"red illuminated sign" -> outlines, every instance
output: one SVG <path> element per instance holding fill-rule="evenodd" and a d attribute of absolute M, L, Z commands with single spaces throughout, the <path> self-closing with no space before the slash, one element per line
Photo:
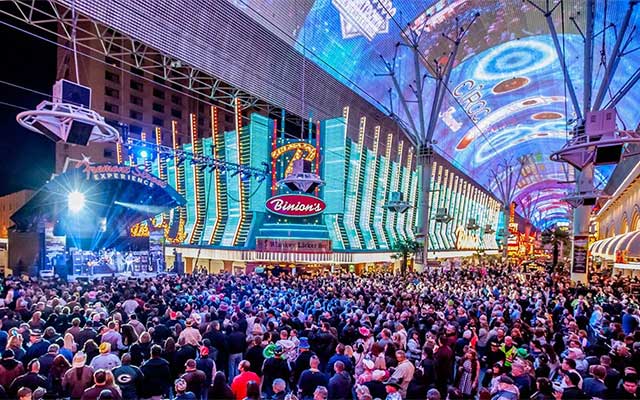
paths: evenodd
<path fill-rule="evenodd" d="M 324 201 L 316 197 L 308 195 L 294 194 L 284 194 L 275 196 L 267 200 L 266 205 L 267 209 L 273 213 L 284 216 L 295 217 L 306 217 L 316 215 L 322 213 L 326 207 Z"/>

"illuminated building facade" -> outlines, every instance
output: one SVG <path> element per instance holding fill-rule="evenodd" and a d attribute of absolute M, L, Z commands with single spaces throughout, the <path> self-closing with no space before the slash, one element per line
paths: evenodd
<path fill-rule="evenodd" d="M 390 262 L 394 243 L 400 240 L 415 239 L 417 212 L 421 193 L 413 146 L 374 121 L 370 124 L 366 116 L 356 115 L 346 106 L 341 117 L 309 123 L 304 136 L 295 138 L 284 134 L 280 122 L 255 113 L 237 118 L 237 129 L 222 131 L 216 123 L 214 106 L 210 113 L 215 116 L 207 132 L 198 131 L 195 114 L 190 129 L 191 143 L 180 146 L 175 140 L 174 148 L 198 155 L 211 155 L 217 159 L 261 169 L 268 167 L 271 173 L 264 177 L 249 176 L 219 167 L 212 168 L 172 156 L 159 156 L 143 162 L 153 174 L 165 180 L 187 199 L 186 206 L 150 221 L 150 225 L 132 227 L 132 235 L 146 235 L 152 227 L 163 228 L 167 245 L 183 252 L 188 264 L 207 265 L 207 259 L 225 259 L 236 264 L 275 263 L 348 264 Z M 434 159 L 432 215 L 439 209 L 446 208 L 453 219 L 447 223 L 433 223 L 429 251 L 440 257 L 470 254 L 479 249 L 498 250 L 495 234 L 500 213 L 500 204 L 492 195 L 441 157 Z M 303 160 L 325 183 L 307 193 L 300 193 L 277 183 L 291 172 L 295 160 Z M 404 213 L 396 213 L 385 206 L 392 192 L 401 192 L 411 207 Z M 174 123 L 171 131 L 174 138 L 183 134 Z M 302 203 L 288 204 L 276 199 L 291 198 Z M 476 228 L 468 229 L 470 220 L 475 220 Z M 156 129 L 156 141 L 160 141 L 161 133 Z M 131 154 L 129 159 L 140 164 Z"/>

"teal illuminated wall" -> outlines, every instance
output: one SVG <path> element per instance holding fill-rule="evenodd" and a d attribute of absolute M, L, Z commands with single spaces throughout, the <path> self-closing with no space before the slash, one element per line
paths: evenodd
<path fill-rule="evenodd" d="M 385 132 L 380 126 L 372 125 L 363 116 L 349 124 L 349 110 L 345 109 L 344 116 L 312 125 L 305 140 L 306 152 L 320 150 L 312 162 L 315 171 L 316 162 L 325 185 L 313 193 L 325 201 L 326 209 L 322 215 L 303 218 L 277 216 L 266 211 L 265 202 L 273 195 L 289 192 L 287 188 L 278 188 L 269 176 L 265 178 L 247 177 L 222 168 L 212 169 L 203 165 L 191 165 L 189 159 L 178 164 L 173 157 L 158 159 L 148 165 L 150 169 L 182 192 L 187 201 L 186 207 L 155 219 L 156 226 L 164 225 L 172 238 L 185 245 L 243 248 L 252 249 L 259 238 L 330 240 L 334 251 L 363 250 L 377 251 L 390 249 L 397 240 L 415 238 L 421 196 L 420 173 L 412 147 L 399 139 L 396 132 Z M 438 208 L 447 208 L 453 219 L 449 224 L 430 222 L 429 250 L 450 250 L 456 248 L 461 230 L 465 232 L 466 243 L 475 233 L 480 247 L 495 248 L 495 234 L 483 235 L 486 224 L 497 230 L 500 207 L 496 201 L 444 160 L 437 157 L 432 169 L 431 214 L 433 220 Z M 237 131 L 207 133 L 195 136 L 196 142 L 182 146 L 185 151 L 214 156 L 219 159 L 260 169 L 275 166 L 276 181 L 281 178 L 296 150 L 282 152 L 275 161 L 270 153 L 274 150 L 303 140 L 286 138 L 278 130 L 278 122 L 253 112 L 246 124 Z M 411 207 L 406 213 L 395 213 L 385 207 L 391 192 L 401 192 Z M 476 232 L 466 232 L 464 228 L 471 217 L 475 218 L 481 229 Z"/>

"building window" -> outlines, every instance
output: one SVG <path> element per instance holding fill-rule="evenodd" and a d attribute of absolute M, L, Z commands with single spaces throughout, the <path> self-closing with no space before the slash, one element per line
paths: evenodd
<path fill-rule="evenodd" d="M 108 82 L 118 83 L 120 82 L 120 78 L 119 75 L 110 71 L 106 70 L 105 73 L 105 80 L 110 81 Z"/>
<path fill-rule="evenodd" d="M 110 97 L 115 97 L 113 98 L 119 99 L 120 97 L 120 91 L 117 89 L 112 88 L 108 86 L 105 86 L 104 89 L 104 94 Z"/>
<path fill-rule="evenodd" d="M 109 159 L 113 158 L 113 153 L 112 151 L 108 149 L 104 149 L 104 150 L 103 154 L 104 158 L 109 158 Z"/>
<path fill-rule="evenodd" d="M 134 95 L 130 95 L 130 103 L 139 106 L 143 106 L 143 99 L 140 97 Z"/>
<path fill-rule="evenodd" d="M 132 66 L 131 68 L 130 66 L 130 71 L 134 74 L 143 77 L 144 75 L 144 71 L 138 68 Z"/>
<path fill-rule="evenodd" d="M 142 113 L 134 110 L 130 110 L 129 117 L 130 115 L 130 118 L 138 120 L 142 120 L 143 118 L 143 117 Z"/>
<path fill-rule="evenodd" d="M 116 105 L 111 103 L 105 102 L 104 110 L 108 112 L 115 113 L 119 113 L 119 107 Z"/>
<path fill-rule="evenodd" d="M 137 91 L 143 91 L 144 86 L 141 82 L 133 80 L 131 80 L 130 84 L 130 88 Z"/>
<path fill-rule="evenodd" d="M 165 83 L 165 79 L 162 77 L 155 75 L 153 77 L 153 81 L 156 83 L 160 84 L 164 84 Z"/>
<path fill-rule="evenodd" d="M 171 98 L 172 103 L 178 105 L 182 105 L 182 97 L 178 95 L 172 95 Z"/>
<path fill-rule="evenodd" d="M 205 121 L 204 117 L 198 117 L 198 125 L 200 126 L 204 126 L 205 122 Z"/>
<path fill-rule="evenodd" d="M 154 111 L 162 113 L 164 113 L 164 105 L 157 103 L 154 102 L 152 107 Z"/>
<path fill-rule="evenodd" d="M 229 123 L 233 122 L 233 118 L 232 115 L 228 114 L 225 114 L 224 121 L 225 119 L 225 122 Z"/>
<path fill-rule="evenodd" d="M 153 90 L 153 96 L 160 99 L 164 99 L 165 97 L 165 92 L 159 89 L 155 88 Z"/>
<path fill-rule="evenodd" d="M 180 119 L 182 118 L 182 114 L 181 110 L 173 109 L 171 111 L 172 118 L 173 117 Z"/>
<path fill-rule="evenodd" d="M 200 113 L 204 113 L 205 107 L 204 103 L 200 102 L 198 104 L 198 109 Z"/>
<path fill-rule="evenodd" d="M 152 116 L 152 124 L 156 126 L 164 126 L 164 120 L 160 118 L 154 116 L 153 118 Z"/>

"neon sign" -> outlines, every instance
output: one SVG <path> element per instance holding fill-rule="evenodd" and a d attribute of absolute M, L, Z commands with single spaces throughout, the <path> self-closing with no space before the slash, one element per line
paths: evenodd
<path fill-rule="evenodd" d="M 290 160 L 286 168 L 284 175 L 286 176 L 293 172 L 293 163 L 295 160 L 304 159 L 308 161 L 312 161 L 316 159 L 317 155 L 317 149 L 312 145 L 308 143 L 304 142 L 292 142 L 284 145 L 272 151 L 271 155 L 272 159 L 276 160 L 286 153 L 295 150 L 294 154 Z"/>
<path fill-rule="evenodd" d="M 326 206 L 323 200 L 313 196 L 297 194 L 283 194 L 271 198 L 266 202 L 266 206 L 269 211 L 282 216 L 297 217 L 306 217 L 316 215 L 321 213 L 325 210 Z"/>

